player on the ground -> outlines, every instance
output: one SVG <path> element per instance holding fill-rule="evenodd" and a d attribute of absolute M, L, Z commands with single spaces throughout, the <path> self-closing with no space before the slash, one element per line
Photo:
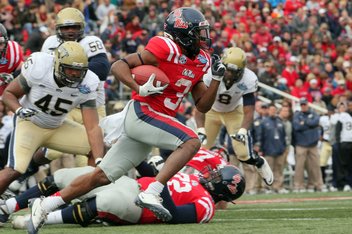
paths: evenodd
<path fill-rule="evenodd" d="M 20 69 L 23 62 L 23 54 L 21 46 L 17 42 L 9 40 L 8 36 L 7 31 L 3 24 L 0 23 L 0 96 L 2 96 L 3 92 L 9 83 L 20 73 Z"/>
<path fill-rule="evenodd" d="M 167 159 L 163 168 L 156 177 L 156 181 L 151 183 L 148 188 L 137 196 L 136 204 L 151 210 L 161 219 L 166 221 L 172 219 L 170 212 L 161 204 L 160 194 L 169 179 L 174 175 L 193 157 L 200 147 L 200 142 L 198 136 L 193 130 L 179 122 L 174 117 L 184 96 L 191 92 L 197 109 L 203 112 L 207 112 L 214 101 L 217 89 L 222 78 L 225 68 L 219 60 L 211 65 L 210 56 L 204 49 L 209 49 L 211 42 L 209 35 L 209 24 L 202 13 L 195 9 L 186 7 L 176 9 L 165 19 L 165 37 L 158 36 L 152 37 L 142 52 L 131 54 L 113 64 L 111 71 L 115 78 L 131 88 L 136 94 L 126 107 L 124 122 L 120 123 L 124 130 L 117 142 L 111 147 L 98 167 L 92 172 L 79 177 L 68 186 L 59 192 L 61 196 L 36 199 L 33 204 L 29 232 L 36 233 L 45 219 L 45 214 L 81 195 L 97 187 L 108 184 L 118 179 L 128 171 L 146 159 L 153 146 L 174 151 Z M 131 69 L 144 64 L 153 65 L 163 70 L 170 80 L 170 85 L 162 87 L 156 87 L 152 84 L 156 76 L 152 75 L 144 85 L 138 85 L 131 75 Z M 211 66 L 214 77 L 207 89 L 202 81 L 203 76 Z"/>
<path fill-rule="evenodd" d="M 172 219 L 167 223 L 204 223 L 208 222 L 213 218 L 215 209 L 215 203 L 219 201 L 232 201 L 239 198 L 243 194 L 245 184 L 243 176 L 235 166 L 226 165 L 213 169 L 203 171 L 203 174 L 193 175 L 178 173 L 168 181 L 161 195 L 163 202 L 172 215 Z M 135 180 L 126 176 L 122 176 L 119 180 L 106 186 L 99 187 L 80 197 L 80 201 L 61 210 L 54 211 L 48 214 L 47 224 L 71 223 L 86 226 L 90 224 L 97 219 L 108 222 L 113 225 L 132 224 L 161 223 L 161 220 L 157 219 L 154 214 L 147 209 L 143 209 L 134 205 L 134 199 L 141 190 L 145 190 L 151 182 L 156 180 L 152 177 L 145 177 Z M 28 203 L 29 198 L 44 196 L 48 196 L 67 186 L 74 179 L 80 175 L 93 171 L 94 167 L 82 167 L 80 168 L 60 169 L 51 176 L 42 181 L 23 194 L 16 197 L 18 199 L 11 198 L 1 204 L 0 208 L 10 213 L 17 211 L 19 207 L 24 208 Z M 13 221 L 14 228 L 23 228 L 29 220 L 29 217 L 17 216 Z"/>
<path fill-rule="evenodd" d="M 94 73 L 88 70 L 88 59 L 82 47 L 76 42 L 65 42 L 58 47 L 54 55 L 38 52 L 31 55 L 22 66 L 21 73 L 15 80 L 8 85 L 3 94 L 3 102 L 16 114 L 14 118 L 14 129 L 11 138 L 7 167 L 0 171 L 0 194 L 4 192 L 8 185 L 26 171 L 34 153 L 38 148 L 43 146 L 75 154 L 88 154 L 91 150 L 94 158 L 104 157 L 104 148 L 102 131 L 98 124 L 98 117 L 96 107 L 97 88 L 99 84 L 99 79 Z M 84 122 L 84 126 L 65 119 L 68 112 L 77 106 L 81 107 Z"/>
<path fill-rule="evenodd" d="M 244 163 L 255 166 L 257 170 L 264 180 L 266 184 L 271 185 L 273 182 L 273 173 L 267 162 L 263 157 L 259 157 L 253 150 L 253 144 L 249 130 L 252 124 L 253 120 L 255 101 L 254 93 L 257 91 L 258 79 L 254 72 L 246 67 L 247 60 L 245 52 L 241 49 L 237 47 L 232 47 L 225 50 L 221 60 L 226 67 L 224 78 L 221 83 L 218 90 L 216 99 L 210 111 L 205 114 L 196 110 L 196 120 L 199 134 L 203 137 L 207 137 L 205 147 L 208 149 L 213 146 L 221 128 L 224 125 L 227 131 L 233 139 L 232 143 L 236 155 L 239 160 Z M 205 76 L 204 83 L 209 85 L 212 78 Z"/>

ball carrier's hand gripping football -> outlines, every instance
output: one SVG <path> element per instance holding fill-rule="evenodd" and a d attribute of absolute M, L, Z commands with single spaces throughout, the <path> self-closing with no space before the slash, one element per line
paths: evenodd
<path fill-rule="evenodd" d="M 156 76 L 153 72 L 153 74 L 151 74 L 147 82 L 143 85 L 139 86 L 139 95 L 142 96 L 148 96 L 154 94 L 159 94 L 163 93 L 164 89 L 169 85 L 167 83 L 166 85 L 159 87 L 155 87 L 154 84 L 153 85 Z"/>
<path fill-rule="evenodd" d="M 139 90 L 139 92 L 138 92 L 140 96 L 146 96 L 154 94 L 161 94 L 169 84 L 169 80 L 166 74 L 161 70 L 157 67 L 150 65 L 142 65 L 136 67 L 132 69 L 131 73 L 136 82 L 140 85 Z"/>

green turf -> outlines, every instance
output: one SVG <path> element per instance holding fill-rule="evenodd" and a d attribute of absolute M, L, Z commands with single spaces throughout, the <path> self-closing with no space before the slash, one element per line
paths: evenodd
<path fill-rule="evenodd" d="M 84 228 L 74 225 L 47 225 L 42 228 L 40 233 L 45 234 L 68 234 L 72 233 L 77 234 L 89 234 L 142 233 L 158 234 L 167 233 L 183 234 L 190 233 L 206 233 L 219 234 L 246 233 L 250 234 L 255 233 L 262 234 L 281 233 L 279 234 L 294 233 L 300 233 L 304 234 L 308 233 L 317 234 L 335 233 L 337 234 L 352 233 L 352 192 L 338 193 L 312 193 L 277 195 L 256 195 L 254 196 L 244 195 L 241 199 L 238 204 L 229 206 L 227 210 L 218 211 L 211 223 L 207 224 L 167 225 L 162 224 L 158 225 L 137 225 L 113 227 L 102 227 L 97 225 Z M 25 233 L 25 230 L 13 230 L 10 224 L 6 224 L 6 226 L 0 229 L 0 233 L 12 234 L 17 233 Z M 317 198 L 324 198 L 326 197 L 334 198 L 331 200 L 315 200 Z M 256 204 L 243 204 L 243 202 L 264 202 Z M 309 198 L 314 200 L 304 201 L 296 201 L 303 198 Z M 351 199 L 344 200 L 338 199 L 342 197 L 351 197 Z M 272 200 L 276 201 L 279 199 L 284 202 L 268 202 Z M 297 200 L 295 201 L 287 200 L 292 198 Z"/>

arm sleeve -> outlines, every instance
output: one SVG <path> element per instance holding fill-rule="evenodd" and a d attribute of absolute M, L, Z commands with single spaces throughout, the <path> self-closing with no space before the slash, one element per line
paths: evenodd
<path fill-rule="evenodd" d="M 338 121 L 335 128 L 335 134 L 336 142 L 339 143 L 341 142 L 341 138 L 342 124 L 340 121 Z"/>
<path fill-rule="evenodd" d="M 175 224 L 188 223 L 197 223 L 196 207 L 193 203 L 189 203 L 184 205 L 178 206 L 176 206 L 172 199 L 168 190 L 167 186 L 165 186 L 161 194 L 161 196 L 163 200 L 163 204 L 170 212 L 172 216 L 172 219 L 168 222 L 171 223 Z"/>
<path fill-rule="evenodd" d="M 101 53 L 89 58 L 89 69 L 97 75 L 101 81 L 105 81 L 108 75 L 110 68 L 110 64 L 108 60 L 107 55 L 104 53 Z"/>
<path fill-rule="evenodd" d="M 254 106 L 255 104 L 255 98 L 254 93 L 250 93 L 243 95 L 243 106 L 252 105 Z"/>

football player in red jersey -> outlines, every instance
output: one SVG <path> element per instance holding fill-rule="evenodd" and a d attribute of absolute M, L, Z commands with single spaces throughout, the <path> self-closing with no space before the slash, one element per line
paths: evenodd
<path fill-rule="evenodd" d="M 20 69 L 23 62 L 23 54 L 21 46 L 17 42 L 9 40 L 8 36 L 7 31 L 3 24 L 0 23 L 0 97 L 7 86 L 8 82 L 9 83 L 20 73 Z"/>
<path fill-rule="evenodd" d="M 197 134 L 191 129 L 179 122 L 174 117 L 184 96 L 191 92 L 196 108 L 202 112 L 207 112 L 213 104 L 217 90 L 225 72 L 225 66 L 217 59 L 212 65 L 209 54 L 205 51 L 210 48 L 211 40 L 209 36 L 209 24 L 202 13 L 193 8 L 186 7 L 174 9 L 165 20 L 164 29 L 165 37 L 158 36 L 152 37 L 142 52 L 131 54 L 113 64 L 111 70 L 114 77 L 132 89 L 136 94 L 126 107 L 124 111 L 123 132 L 116 143 L 112 146 L 96 169 L 92 172 L 77 178 L 68 186 L 60 191 L 60 196 L 34 200 L 32 209 L 33 213 L 30 222 L 31 230 L 38 231 L 45 218 L 45 214 L 72 200 L 76 197 L 86 193 L 95 188 L 113 182 L 147 158 L 153 147 L 174 150 L 166 161 L 163 168 L 156 177 L 156 181 L 151 183 L 145 191 L 140 193 L 135 200 L 137 205 L 151 210 L 159 219 L 167 221 L 172 219 L 172 214 L 162 205 L 160 194 L 169 179 L 179 171 L 196 153 L 199 149 L 201 144 Z M 157 66 L 165 72 L 171 82 L 168 86 L 156 87 L 152 84 L 156 76 L 152 75 L 147 82 L 140 86 L 132 78 L 131 69 L 144 64 Z M 201 80 L 211 66 L 213 79 L 208 88 Z"/>
<path fill-rule="evenodd" d="M 245 183 L 244 178 L 240 171 L 235 166 L 229 165 L 224 166 L 219 166 L 215 169 L 206 170 L 197 175 L 192 174 L 178 173 L 171 178 L 167 183 L 161 194 L 163 202 L 172 215 L 172 219 L 167 223 L 181 224 L 179 223 L 207 223 L 213 218 L 215 210 L 215 204 L 219 201 L 232 201 L 238 198 L 243 194 Z M 135 180 L 126 176 L 122 176 L 119 180 L 106 186 L 100 187 L 79 198 L 81 201 L 63 209 L 49 213 L 46 224 L 50 224 L 71 223 L 86 226 L 92 223 L 96 219 L 108 222 L 113 225 L 158 223 L 162 222 L 149 210 L 135 206 L 134 201 L 134 197 L 141 191 L 145 190 L 156 179 L 152 177 L 145 177 Z M 28 198 L 37 196 L 53 194 L 61 188 L 69 184 L 72 180 L 80 175 L 95 169 L 91 167 L 82 167 L 80 168 L 61 169 L 24 193 L 16 197 L 17 204 L 13 203 L 15 198 L 10 198 L 4 203 L 0 205 L 1 210 L 7 210 L 12 213 L 20 208 L 24 208 L 28 203 Z M 29 220 L 28 217 L 20 216 L 16 216 L 13 221 L 14 228 L 23 228 Z"/>

